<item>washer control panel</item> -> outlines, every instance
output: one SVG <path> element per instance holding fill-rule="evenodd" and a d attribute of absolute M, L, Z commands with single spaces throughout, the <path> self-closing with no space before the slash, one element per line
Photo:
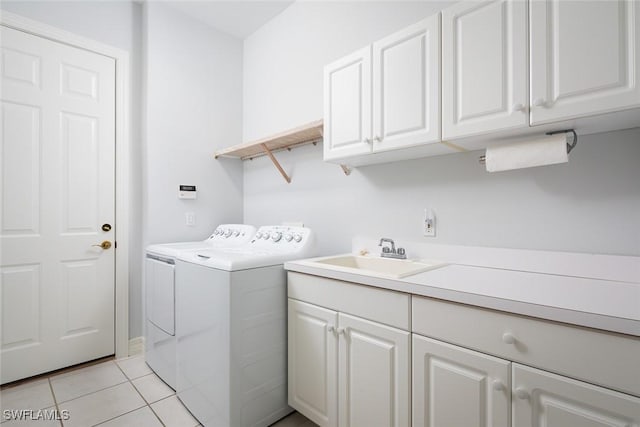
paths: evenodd
<path fill-rule="evenodd" d="M 310 245 L 312 238 L 312 233 L 309 228 L 292 226 L 281 226 L 274 225 L 270 226 L 263 226 L 258 229 L 254 237 L 248 245 L 256 249 L 271 249 L 295 252 Z"/>
<path fill-rule="evenodd" d="M 255 226 L 243 224 L 220 224 L 206 241 L 213 243 L 218 242 L 228 244 L 241 244 L 249 242 L 254 237 L 256 229 Z"/>

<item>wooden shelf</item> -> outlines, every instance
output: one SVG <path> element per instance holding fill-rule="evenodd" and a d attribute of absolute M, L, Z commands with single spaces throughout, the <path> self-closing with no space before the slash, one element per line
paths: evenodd
<path fill-rule="evenodd" d="M 223 157 L 228 157 L 239 158 L 244 160 L 266 155 L 278 151 L 321 141 L 323 129 L 323 120 L 319 120 L 268 137 L 253 141 L 232 146 L 216 152 L 214 158 Z"/>
<path fill-rule="evenodd" d="M 244 160 L 262 156 L 268 156 L 285 180 L 290 183 L 291 179 L 281 166 L 273 154 L 274 152 L 313 143 L 314 144 L 322 140 L 323 134 L 323 120 L 318 120 L 299 127 L 294 128 L 262 139 L 232 146 L 216 152 L 214 155 L 216 159 L 220 157 L 226 157 L 239 158 Z"/>

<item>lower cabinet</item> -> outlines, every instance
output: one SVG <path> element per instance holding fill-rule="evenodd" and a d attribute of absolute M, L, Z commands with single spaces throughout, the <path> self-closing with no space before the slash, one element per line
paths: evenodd
<path fill-rule="evenodd" d="M 575 427 L 634 426 L 640 425 L 640 399 L 635 397 L 590 384 L 514 363 L 513 368 L 513 426 L 520 427 Z"/>
<path fill-rule="evenodd" d="M 289 404 L 321 427 L 348 426 L 404 427 L 410 425 L 410 332 L 402 330 L 358 317 L 295 300 L 289 298 L 288 307 Z"/>
<path fill-rule="evenodd" d="M 640 426 L 640 399 L 626 394 L 529 367 L 460 347 L 413 334 L 413 387 L 412 391 L 413 411 L 413 427 L 481 426 L 504 427 L 575 427 Z"/>
<path fill-rule="evenodd" d="M 412 359 L 413 369 L 413 427 L 478 426 L 507 427 L 511 424 L 509 415 L 511 401 L 510 382 L 510 362 L 497 358 L 413 334 L 413 355 Z"/>

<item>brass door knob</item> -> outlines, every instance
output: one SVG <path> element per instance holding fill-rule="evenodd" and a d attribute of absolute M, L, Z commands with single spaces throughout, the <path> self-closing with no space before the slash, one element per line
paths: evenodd
<path fill-rule="evenodd" d="M 112 245 L 112 244 L 110 241 L 106 240 L 99 244 L 93 245 L 91 246 L 95 247 L 99 247 L 103 249 L 104 250 L 110 249 Z"/>

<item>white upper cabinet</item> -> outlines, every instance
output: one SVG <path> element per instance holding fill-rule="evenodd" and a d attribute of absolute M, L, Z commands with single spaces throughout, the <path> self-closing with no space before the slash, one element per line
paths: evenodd
<path fill-rule="evenodd" d="M 326 66 L 324 72 L 324 160 L 328 160 L 369 153 L 371 148 L 371 47 L 369 46 Z"/>
<path fill-rule="evenodd" d="M 443 139 L 450 139 L 501 130 L 528 126 L 528 72 L 527 49 L 527 2 L 518 0 L 498 0 L 486 2 L 460 2 L 442 11 L 442 64 L 443 68 L 442 83 L 442 101 Z"/>
<path fill-rule="evenodd" d="M 531 2 L 531 125 L 614 111 L 640 106 L 639 70 L 640 66 L 640 20 L 637 1 L 617 0 L 595 1 L 570 1 L 549 0 Z"/>
<path fill-rule="evenodd" d="M 445 154 L 453 150 L 441 143 L 440 94 L 440 15 L 436 14 L 335 62 L 326 66 L 324 70 L 324 160 L 349 159 L 349 163 L 356 164 L 376 163 L 381 159 L 394 160 L 431 154 Z M 401 149 L 414 148 L 410 151 L 397 152 Z M 377 156 L 367 156 L 375 152 Z"/>
<path fill-rule="evenodd" d="M 375 152 L 440 141 L 440 16 L 437 14 L 373 44 L 373 151 Z"/>

